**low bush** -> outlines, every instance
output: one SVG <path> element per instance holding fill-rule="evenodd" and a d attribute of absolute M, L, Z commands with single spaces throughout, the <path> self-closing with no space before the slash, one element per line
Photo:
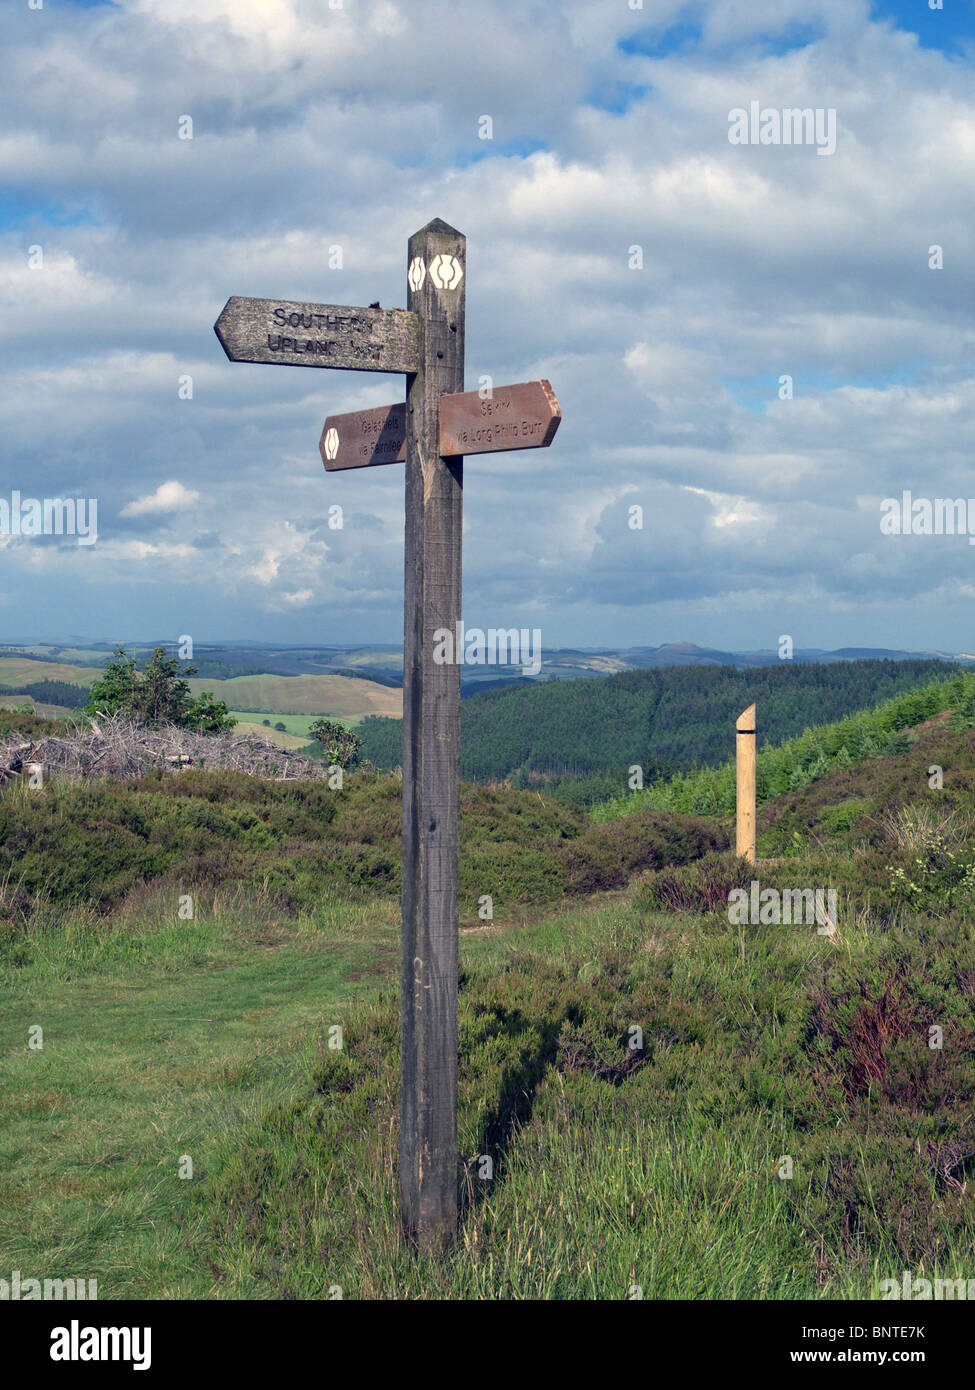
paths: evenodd
<path fill-rule="evenodd" d="M 208 892 L 235 881 L 269 889 L 296 910 L 310 905 L 326 891 L 355 899 L 400 892 L 401 779 L 364 772 L 346 776 L 343 790 L 332 790 L 325 781 L 272 781 L 235 772 L 189 768 L 179 773 L 159 770 L 123 781 L 53 782 L 34 792 L 11 786 L 0 797 L 0 918 L 22 918 L 38 899 L 112 909 L 139 885 L 160 881 L 189 893 Z M 532 793 L 464 787 L 462 796 L 460 910 L 464 918 L 476 918 L 479 898 L 490 894 L 496 914 L 521 903 L 540 902 L 621 885 L 637 870 L 676 863 L 726 843 L 726 832 L 696 818 L 649 814 L 615 826 L 591 826 L 581 810 Z"/>

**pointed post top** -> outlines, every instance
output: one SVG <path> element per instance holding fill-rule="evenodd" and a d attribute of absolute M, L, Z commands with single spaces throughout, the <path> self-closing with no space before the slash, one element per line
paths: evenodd
<path fill-rule="evenodd" d="M 441 235 L 445 235 L 458 238 L 462 236 L 460 232 L 440 218 L 436 217 L 423 227 L 413 234 L 414 237 L 427 233 L 431 233 Z"/>
<path fill-rule="evenodd" d="M 738 732 L 755 732 L 756 724 L 756 705 L 753 703 L 745 709 L 738 718 L 736 727 Z"/>

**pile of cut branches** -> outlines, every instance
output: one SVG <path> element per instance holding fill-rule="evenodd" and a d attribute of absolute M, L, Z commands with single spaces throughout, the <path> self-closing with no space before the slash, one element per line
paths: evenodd
<path fill-rule="evenodd" d="M 0 739 L 0 785 L 41 769 L 42 779 L 71 780 L 105 777 L 123 779 L 143 775 L 151 769 L 162 767 L 177 772 L 187 767 L 236 771 L 271 780 L 320 780 L 329 776 L 327 763 L 277 746 L 259 735 L 206 734 L 173 725 L 147 727 L 118 716 L 98 716 L 75 723 L 68 734 L 43 736 L 35 741 L 14 730 Z"/>

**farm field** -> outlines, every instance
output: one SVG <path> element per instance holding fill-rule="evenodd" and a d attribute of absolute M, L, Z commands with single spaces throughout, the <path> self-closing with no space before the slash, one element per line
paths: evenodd
<path fill-rule="evenodd" d="M 198 695 L 207 690 L 230 707 L 266 715 L 305 714 L 313 716 L 362 717 L 369 714 L 402 717 L 402 694 L 400 690 L 357 678 L 334 675 L 314 675 L 292 676 L 256 675 L 237 677 L 226 680 L 191 678 L 188 683 L 193 694 Z"/>
<path fill-rule="evenodd" d="M 281 738 L 281 733 L 273 728 L 274 723 L 284 723 L 286 727 L 286 737 L 297 738 L 300 744 L 305 745 L 311 740 L 310 728 L 321 716 L 316 714 L 301 715 L 283 711 L 267 712 L 235 709 L 229 713 L 242 724 L 253 724 L 269 737 L 273 736 L 275 741 Z M 326 716 L 350 729 L 356 727 L 365 716 L 347 716 L 341 717 L 333 714 Z M 272 728 L 266 728 L 262 722 L 266 718 L 271 720 Z M 292 746 L 290 743 L 281 746 Z"/>
<path fill-rule="evenodd" d="M 65 706 L 36 701 L 30 696 L 7 695 L 0 697 L 0 708 L 11 710 L 26 706 L 30 706 L 35 714 L 42 718 L 52 720 L 68 719 L 78 716 L 78 711 Z"/>
<path fill-rule="evenodd" d="M 310 740 L 300 735 L 265 727 L 257 714 L 245 712 L 234 712 L 233 716 L 238 722 L 233 732 L 238 735 L 245 734 L 257 736 L 285 749 L 296 749 L 306 747 Z M 284 718 L 275 716 L 276 722 L 284 722 Z"/>
<path fill-rule="evenodd" d="M 58 680 L 88 688 L 98 678 L 99 670 L 93 667 L 68 664 L 59 662 L 41 661 L 26 657 L 0 656 L 0 684 L 16 687 L 46 680 Z"/>
<path fill-rule="evenodd" d="M 14 649 L 16 653 L 28 658 L 34 657 L 44 660 L 47 665 L 52 661 L 68 664 L 100 667 L 104 664 L 107 653 L 97 648 L 91 648 L 38 643 L 18 646 Z M 15 653 L 8 648 L 9 655 Z"/>
<path fill-rule="evenodd" d="M 290 715 L 308 715 L 308 724 L 317 716 L 330 716 L 352 724 L 369 715 L 402 717 L 402 694 L 399 689 L 380 685 L 373 681 L 330 674 L 291 676 L 265 674 L 235 677 L 228 679 L 194 677 L 187 680 L 194 697 L 206 690 L 235 710 L 264 717 L 274 715 L 273 723 Z M 21 687 L 44 681 L 62 681 L 87 688 L 97 679 L 99 672 L 96 668 L 19 657 L 0 657 L 0 686 Z M 301 733 L 305 731 L 296 725 L 290 732 Z"/>

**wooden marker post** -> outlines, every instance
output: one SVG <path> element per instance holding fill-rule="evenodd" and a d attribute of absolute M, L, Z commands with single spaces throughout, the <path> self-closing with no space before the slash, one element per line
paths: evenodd
<path fill-rule="evenodd" d="M 328 472 L 405 461 L 406 514 L 403 721 L 400 1209 L 405 1233 L 425 1250 L 444 1250 L 454 1238 L 457 1216 L 457 1009 L 458 949 L 460 652 L 450 664 L 435 661 L 438 629 L 454 635 L 460 623 L 463 454 L 548 447 L 562 418 L 551 384 L 544 380 L 464 394 L 465 276 L 466 238 L 438 218 L 411 237 L 408 250 L 408 308 L 404 311 L 242 298 L 229 299 L 214 328 L 231 361 L 406 373 L 407 401 L 326 420 L 319 444 Z"/>
<path fill-rule="evenodd" d="M 753 865 L 756 861 L 756 706 L 752 703 L 737 719 L 736 752 L 737 775 L 736 824 L 736 852 L 739 857 L 744 857 Z"/>
<path fill-rule="evenodd" d="M 453 1238 L 457 1217 L 457 1026 L 459 825 L 460 665 L 434 662 L 437 629 L 454 632 L 461 616 L 463 458 L 444 459 L 439 452 L 439 399 L 442 393 L 463 391 L 466 238 L 438 219 L 413 236 L 409 243 L 408 308 L 419 320 L 419 368 L 406 382 L 406 509 L 403 727 L 400 1208 L 404 1228 L 425 1249 L 444 1249 Z M 428 270 L 441 265 L 452 288 L 440 288 Z"/>

